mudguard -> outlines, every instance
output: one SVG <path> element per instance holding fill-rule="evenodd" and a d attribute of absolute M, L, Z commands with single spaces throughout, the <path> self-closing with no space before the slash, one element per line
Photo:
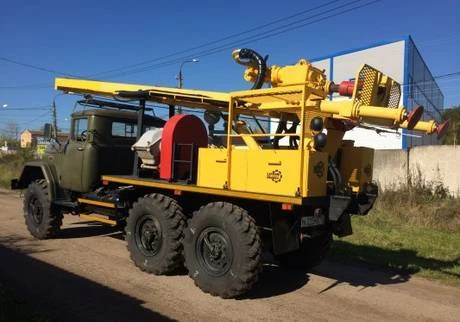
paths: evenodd
<path fill-rule="evenodd" d="M 58 184 L 57 175 L 54 166 L 48 164 L 42 161 L 33 161 L 27 162 L 24 166 L 19 178 L 11 180 L 11 189 L 14 190 L 22 189 L 26 189 L 30 183 L 36 180 L 41 179 L 46 179 L 48 186 L 49 194 L 51 201 L 55 200 L 58 193 Z"/>

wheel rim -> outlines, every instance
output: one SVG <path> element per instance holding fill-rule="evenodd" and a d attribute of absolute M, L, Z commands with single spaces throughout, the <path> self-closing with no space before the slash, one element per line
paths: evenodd
<path fill-rule="evenodd" d="M 233 252 L 230 240 L 226 232 L 220 228 L 214 227 L 209 227 L 201 232 L 197 240 L 196 247 L 196 253 L 198 257 L 199 264 L 211 275 L 216 276 L 221 276 L 229 271 L 233 260 Z"/>
<path fill-rule="evenodd" d="M 161 248 L 162 242 L 162 231 L 161 226 L 158 220 L 151 216 L 144 216 L 137 222 L 136 227 L 136 235 L 135 233 L 136 244 L 139 250 L 146 256 L 154 256 L 158 253 Z"/>
<path fill-rule="evenodd" d="M 28 204 L 28 213 L 31 217 L 36 225 L 40 225 L 42 223 L 43 219 L 43 209 L 42 205 L 39 200 L 35 197 L 31 197 Z"/>

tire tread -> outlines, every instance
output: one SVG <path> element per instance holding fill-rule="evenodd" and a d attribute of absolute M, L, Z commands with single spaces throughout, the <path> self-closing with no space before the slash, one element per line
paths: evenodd
<path fill-rule="evenodd" d="M 196 218 L 213 215 L 220 216 L 220 220 L 225 220 L 233 225 L 238 232 L 245 250 L 242 255 L 245 260 L 244 264 L 230 286 L 225 289 L 218 289 L 209 283 L 206 283 L 201 280 L 202 274 L 197 278 L 194 274 L 194 268 L 196 264 L 196 259 L 191 250 L 185 255 L 185 265 L 189 270 L 189 276 L 194 280 L 195 284 L 205 292 L 215 296 L 219 296 L 223 298 L 234 298 L 248 291 L 258 280 L 258 276 L 262 269 L 262 241 L 254 219 L 244 209 L 229 203 L 220 201 L 207 204 L 196 211 L 190 221 L 190 226 L 193 227 L 193 223 Z M 186 241 L 192 238 L 189 228 L 186 231 Z M 188 245 L 188 247 L 195 248 L 192 246 Z"/>
<path fill-rule="evenodd" d="M 184 236 L 183 231 L 186 225 L 186 218 L 182 211 L 182 209 L 175 200 L 167 196 L 161 194 L 153 193 L 139 198 L 134 204 L 127 219 L 126 232 L 128 234 L 128 230 L 131 225 L 135 224 L 130 221 L 136 220 L 136 212 L 139 207 L 147 207 L 153 204 L 159 209 L 164 210 L 160 213 L 166 220 L 166 227 L 161 227 L 165 231 L 166 237 L 163 243 L 167 244 L 167 252 L 159 265 L 155 266 L 146 266 L 143 261 L 139 261 L 135 255 L 137 244 L 128 242 L 127 246 L 131 259 L 138 268 L 145 272 L 160 275 L 170 274 L 182 266 L 184 261 L 183 254 L 183 246 L 182 241 Z"/>
<path fill-rule="evenodd" d="M 25 196 L 23 205 L 24 217 L 26 226 L 31 235 L 39 239 L 46 239 L 54 237 L 60 232 L 60 228 L 62 224 L 63 215 L 61 211 L 52 205 L 48 190 L 48 185 L 45 179 L 37 179 L 28 186 Z M 41 201 L 43 209 L 43 217 L 41 225 L 41 231 L 37 231 L 37 226 L 33 224 L 33 220 L 28 218 L 28 199 L 31 193 L 37 194 L 37 198 Z M 38 193 L 33 191 L 38 188 Z"/>

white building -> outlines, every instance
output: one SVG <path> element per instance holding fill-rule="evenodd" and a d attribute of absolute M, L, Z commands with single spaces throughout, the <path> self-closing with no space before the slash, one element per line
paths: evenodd
<path fill-rule="evenodd" d="M 439 122 L 443 111 L 444 97 L 432 74 L 410 36 L 403 39 L 378 43 L 362 48 L 347 50 L 322 57 L 311 59 L 315 66 L 325 69 L 330 79 L 337 83 L 354 78 L 357 70 L 363 63 L 373 66 L 394 79 L 402 85 L 402 95 L 400 105 L 404 106 L 410 110 L 413 106 L 422 105 L 425 109 L 423 120 L 435 118 Z M 406 148 L 421 145 L 439 144 L 434 135 L 429 136 L 405 130 L 400 131 L 402 135 L 383 133 L 378 134 L 374 131 L 360 128 L 356 128 L 346 133 L 345 138 L 353 140 L 357 146 L 366 146 L 378 149 L 391 149 Z M 331 99 L 344 99 L 334 97 Z"/>
<path fill-rule="evenodd" d="M 401 84 L 402 93 L 400 105 L 404 106 L 410 110 L 413 106 L 422 105 L 425 109 L 423 120 L 435 118 L 439 122 L 443 110 L 444 96 L 415 45 L 412 39 L 409 35 L 406 38 L 374 44 L 366 47 L 341 51 L 333 54 L 311 59 L 307 57 L 315 66 L 324 70 L 329 79 L 337 83 L 355 78 L 358 68 L 364 63 L 372 66 L 386 74 Z M 438 144 L 435 135 L 428 136 L 421 133 L 404 130 L 399 130 L 399 134 L 383 133 L 379 134 L 375 131 L 361 128 L 356 128 L 346 133 L 345 139 L 354 140 L 356 146 L 365 146 L 377 149 L 403 149 L 419 145 L 425 145 Z M 331 99 L 348 99 L 334 95 Z M 276 127 L 276 123 L 272 122 L 271 127 L 273 131 Z"/>

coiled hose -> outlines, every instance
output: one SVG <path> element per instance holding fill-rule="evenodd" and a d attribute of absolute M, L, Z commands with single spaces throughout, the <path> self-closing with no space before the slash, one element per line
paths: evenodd
<path fill-rule="evenodd" d="M 265 75 L 267 70 L 266 59 L 252 49 L 243 48 L 237 50 L 233 52 L 233 57 L 239 64 L 249 66 L 257 66 L 258 72 L 256 80 L 252 86 L 251 90 L 255 89 L 259 89 L 263 86 Z M 242 61 L 246 59 L 248 61 Z"/>

